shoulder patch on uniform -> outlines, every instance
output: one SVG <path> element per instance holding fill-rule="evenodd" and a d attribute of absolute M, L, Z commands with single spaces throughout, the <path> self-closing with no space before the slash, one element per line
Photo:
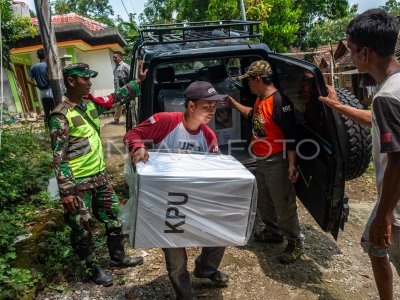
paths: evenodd
<path fill-rule="evenodd" d="M 159 117 L 155 115 L 154 115 L 150 117 L 149 120 L 151 124 L 153 124 L 159 121 Z"/>
<path fill-rule="evenodd" d="M 59 114 L 66 116 L 66 115 L 68 111 L 68 109 L 65 104 L 66 103 L 60 102 L 53 110 L 51 113 L 52 114 L 57 114 L 61 115 Z"/>
<path fill-rule="evenodd" d="M 86 124 L 85 123 L 85 122 L 83 118 L 81 117 L 83 116 L 78 115 L 73 117 L 72 116 L 71 121 L 74 127 L 78 127 Z"/>

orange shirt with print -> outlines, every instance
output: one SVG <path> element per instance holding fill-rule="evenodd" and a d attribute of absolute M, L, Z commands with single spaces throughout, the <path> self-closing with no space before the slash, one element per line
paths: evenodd
<path fill-rule="evenodd" d="M 253 121 L 252 136 L 252 150 L 255 155 L 260 156 L 266 156 L 281 152 L 284 150 L 284 143 L 285 137 L 282 132 L 280 128 L 273 118 L 274 109 L 274 97 L 277 93 L 275 93 L 267 98 L 262 100 L 258 97 L 255 103 L 253 111 L 253 116 L 252 123 Z M 280 97 L 279 92 L 278 93 L 278 97 Z"/>

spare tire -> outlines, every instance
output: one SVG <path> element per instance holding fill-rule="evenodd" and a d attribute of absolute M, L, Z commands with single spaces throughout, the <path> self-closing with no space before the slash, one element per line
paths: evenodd
<path fill-rule="evenodd" d="M 362 175 L 368 167 L 371 160 L 372 152 L 372 140 L 370 128 L 361 125 L 341 114 L 339 114 L 344 128 L 346 132 L 346 139 L 345 143 L 346 147 L 345 159 L 346 169 L 345 179 L 350 180 L 354 179 Z M 347 90 L 342 88 L 337 88 L 336 91 L 340 101 L 342 103 L 358 109 L 364 109 L 364 107 L 356 97 Z"/>

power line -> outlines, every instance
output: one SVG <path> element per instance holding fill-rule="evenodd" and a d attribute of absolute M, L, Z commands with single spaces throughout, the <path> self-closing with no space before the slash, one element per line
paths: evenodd
<path fill-rule="evenodd" d="M 130 18 L 129 14 L 125 5 L 123 1 L 124 0 L 121 0 L 121 2 L 126 12 L 128 19 Z"/>
<path fill-rule="evenodd" d="M 136 15 L 137 14 L 136 10 L 135 10 L 133 5 L 132 0 L 129 0 L 133 11 Z"/>

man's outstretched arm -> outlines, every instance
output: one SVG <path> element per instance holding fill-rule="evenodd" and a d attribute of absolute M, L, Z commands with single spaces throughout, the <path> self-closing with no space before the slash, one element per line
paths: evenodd
<path fill-rule="evenodd" d="M 331 86 L 327 86 L 328 92 L 328 96 L 324 97 L 320 95 L 319 100 L 327 105 L 331 108 L 358 123 L 365 126 L 372 127 L 372 114 L 370 110 L 364 110 L 355 108 L 341 103 L 334 88 Z"/>

